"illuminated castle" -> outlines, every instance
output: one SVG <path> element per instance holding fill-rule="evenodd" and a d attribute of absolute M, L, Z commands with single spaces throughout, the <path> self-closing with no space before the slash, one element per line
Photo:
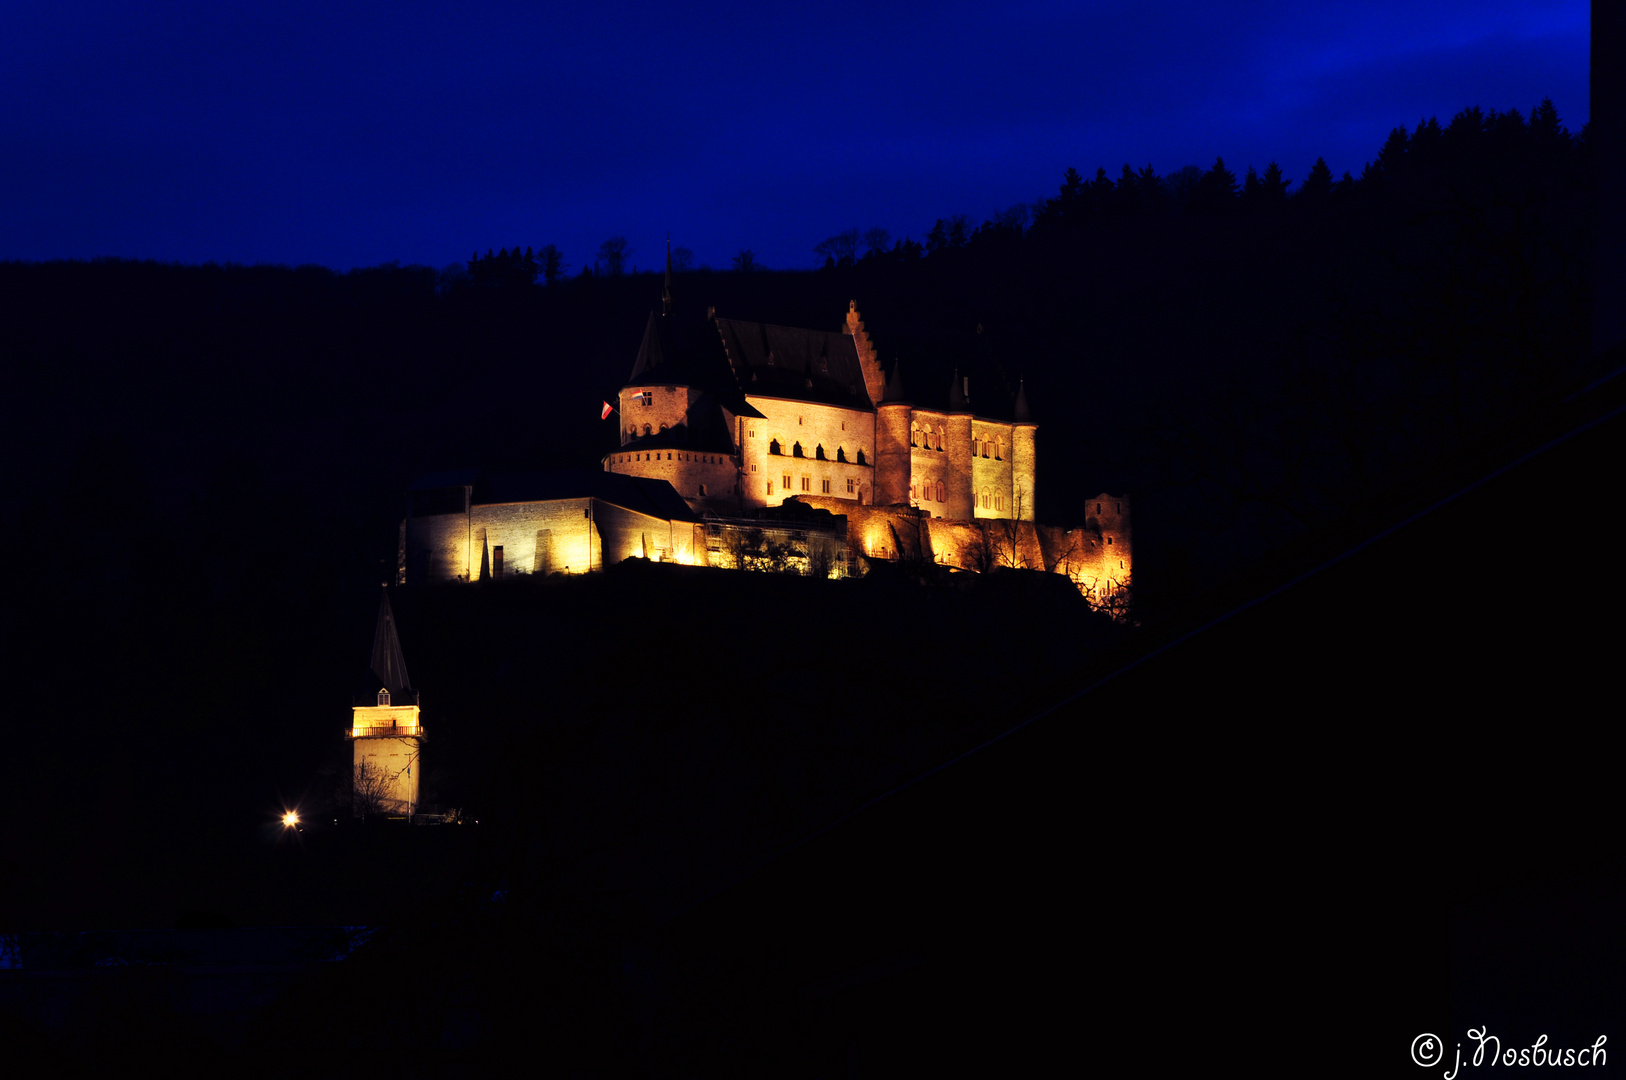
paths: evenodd
<path fill-rule="evenodd" d="M 604 417 L 618 416 L 619 446 L 603 456 L 599 474 L 505 475 L 470 473 L 426 477 L 413 488 L 411 513 L 401 526 L 399 581 L 494 577 L 509 573 L 582 572 L 630 557 L 719 566 L 767 565 L 763 551 L 794 551 L 774 566 L 837 575 L 859 572 L 868 560 L 927 560 L 974 571 L 1022 567 L 1067 574 L 1094 601 L 1120 595 L 1131 571 L 1128 503 L 1122 496 L 1099 495 L 1080 529 L 1036 525 L 1036 434 L 1024 388 L 978 412 L 968 379 L 955 373 L 943 408 L 911 402 L 898 365 L 886 376 L 854 301 L 837 330 L 799 329 L 718 317 L 682 321 L 673 312 L 670 267 L 660 309 L 651 313 L 630 375 Z"/>

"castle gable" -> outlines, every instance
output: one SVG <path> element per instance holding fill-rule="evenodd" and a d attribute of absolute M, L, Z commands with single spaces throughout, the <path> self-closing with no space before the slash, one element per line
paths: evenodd
<path fill-rule="evenodd" d="M 828 332 L 717 318 L 716 325 L 740 389 L 747 395 L 788 399 L 867 411 L 873 409 L 853 336 L 838 331 Z"/>

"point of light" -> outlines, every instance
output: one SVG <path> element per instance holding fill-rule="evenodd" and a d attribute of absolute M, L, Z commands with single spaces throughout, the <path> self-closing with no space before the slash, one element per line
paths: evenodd
<path fill-rule="evenodd" d="M 296 811 L 287 811 L 282 818 L 282 822 L 285 827 L 296 827 L 299 823 L 299 816 Z"/>

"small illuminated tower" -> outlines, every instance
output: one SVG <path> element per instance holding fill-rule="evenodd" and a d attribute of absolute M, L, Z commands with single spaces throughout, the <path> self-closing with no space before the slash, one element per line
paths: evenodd
<path fill-rule="evenodd" d="M 382 594 L 371 660 L 368 696 L 353 707 L 353 723 L 347 737 L 353 742 L 353 770 L 354 810 L 357 816 L 402 815 L 410 819 L 417 809 L 420 773 L 420 748 L 423 737 L 418 694 L 410 685 L 386 589 Z"/>

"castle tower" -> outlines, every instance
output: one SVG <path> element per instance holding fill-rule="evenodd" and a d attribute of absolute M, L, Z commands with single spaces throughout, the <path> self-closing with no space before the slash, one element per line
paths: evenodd
<path fill-rule="evenodd" d="M 973 419 L 969 396 L 968 377 L 961 376 L 956 367 L 952 376 L 949 397 L 949 413 L 945 418 L 945 440 L 942 451 L 947 459 L 945 501 L 940 512 L 941 517 L 957 520 L 969 520 L 974 517 L 973 484 L 971 454 Z"/>
<path fill-rule="evenodd" d="M 1033 423 L 1025 393 L 1025 384 L 1020 381 L 1014 407 L 1014 422 L 1012 434 L 1012 493 L 1014 516 L 1020 520 L 1036 521 L 1036 449 L 1035 440 L 1037 424 Z"/>
<path fill-rule="evenodd" d="M 901 375 L 901 361 L 897 361 L 877 405 L 876 426 L 876 457 L 874 479 L 874 505 L 908 505 L 912 466 L 910 440 L 910 428 L 913 410 L 906 396 Z"/>
<path fill-rule="evenodd" d="M 420 774 L 420 747 L 423 737 L 418 693 L 410 687 L 387 590 L 382 594 L 372 653 L 366 699 L 353 707 L 353 724 L 346 736 L 353 742 L 353 809 L 356 816 L 412 816 L 417 810 Z"/>

